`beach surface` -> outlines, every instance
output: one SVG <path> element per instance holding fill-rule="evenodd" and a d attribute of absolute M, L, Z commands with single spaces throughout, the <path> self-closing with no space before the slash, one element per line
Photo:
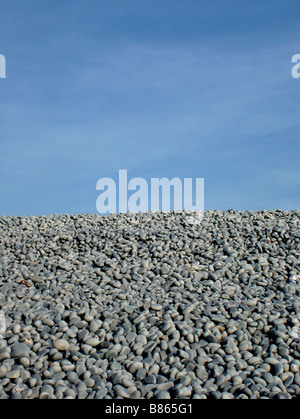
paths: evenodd
<path fill-rule="evenodd" d="M 0 217 L 0 398 L 48 399 L 207 399 L 279 399 L 300 398 L 300 211 L 236 211 L 230 210 L 225 212 L 209 211 L 199 214 L 186 212 L 168 213 L 121 214 L 104 217 L 93 215 L 57 215 L 41 217 Z"/>

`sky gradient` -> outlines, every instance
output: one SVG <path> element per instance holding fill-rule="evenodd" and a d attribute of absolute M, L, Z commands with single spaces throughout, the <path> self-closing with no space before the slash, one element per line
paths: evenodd
<path fill-rule="evenodd" d="M 0 27 L 0 54 L 5 55 L 7 64 L 6 79 L 0 79 L 0 215 L 42 215 L 62 213 L 96 213 L 96 182 L 103 177 L 118 179 L 118 170 L 127 169 L 129 178 L 175 177 L 205 178 L 205 209 L 238 210 L 283 209 L 300 209 L 299 133 L 300 129 L 300 80 L 291 76 L 293 54 L 300 54 L 299 37 L 300 4 L 298 0 L 263 1 L 218 0 L 124 0 L 50 1 L 30 0 L 23 2 L 12 0 L 1 4 Z"/>

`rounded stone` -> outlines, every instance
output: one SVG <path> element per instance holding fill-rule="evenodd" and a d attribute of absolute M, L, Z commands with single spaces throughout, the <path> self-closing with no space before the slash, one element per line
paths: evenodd
<path fill-rule="evenodd" d="M 11 357 L 14 358 L 19 358 L 23 357 L 27 355 L 30 349 L 29 348 L 26 344 L 22 343 L 18 343 L 13 346 L 11 353 Z"/>
<path fill-rule="evenodd" d="M 157 399 L 171 399 L 171 396 L 169 392 L 167 391 L 158 391 L 155 397 Z"/>
<path fill-rule="evenodd" d="M 223 393 L 221 397 L 223 399 L 228 399 L 226 400 L 234 399 L 234 395 L 230 393 Z"/>
<path fill-rule="evenodd" d="M 100 342 L 98 338 L 90 338 L 88 339 L 87 339 L 85 343 L 88 345 L 89 345 L 94 348 L 98 346 Z"/>
<path fill-rule="evenodd" d="M 70 346 L 69 342 L 63 339 L 57 339 L 53 344 L 54 348 L 61 352 L 63 352 L 69 350 Z"/>
<path fill-rule="evenodd" d="M 129 393 L 124 387 L 120 385 L 116 385 L 114 389 L 118 397 L 119 395 L 121 398 L 128 399 L 130 398 L 130 394 Z"/>

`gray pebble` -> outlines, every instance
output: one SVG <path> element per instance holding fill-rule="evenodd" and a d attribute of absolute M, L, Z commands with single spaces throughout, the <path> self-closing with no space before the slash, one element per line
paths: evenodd
<path fill-rule="evenodd" d="M 14 358 L 19 358 L 23 357 L 27 355 L 29 351 L 29 347 L 26 344 L 22 343 L 18 343 L 13 346 L 11 353 L 11 357 Z"/>
<path fill-rule="evenodd" d="M 130 398 L 130 394 L 128 392 L 124 387 L 120 385 L 116 385 L 114 389 L 117 395 L 121 397 L 122 398 L 128 399 Z"/>
<path fill-rule="evenodd" d="M 171 396 L 169 392 L 165 391 L 158 391 L 156 395 L 156 399 L 171 399 Z"/>
<path fill-rule="evenodd" d="M 59 339 L 55 341 L 53 345 L 55 349 L 57 349 L 59 351 L 66 351 L 68 350 L 70 346 L 69 342 L 63 339 Z"/>

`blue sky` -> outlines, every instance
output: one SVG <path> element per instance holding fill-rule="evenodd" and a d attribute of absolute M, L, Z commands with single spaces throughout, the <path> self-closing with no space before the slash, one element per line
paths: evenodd
<path fill-rule="evenodd" d="M 129 178 L 142 177 L 149 181 L 153 177 L 180 177 L 205 178 L 205 209 L 300 209 L 299 133 L 300 129 L 300 80 L 291 76 L 293 54 L 300 54 L 299 35 L 300 4 L 298 0 L 253 0 L 249 2 L 238 0 L 122 0 L 52 1 L 30 0 L 1 2 L 0 31 L 0 53 L 5 55 L 7 63 L 7 79 L 0 79 L 0 215 L 44 215 L 54 213 L 96 213 L 97 179 L 104 177 L 117 178 L 119 169 L 127 169 Z"/>

